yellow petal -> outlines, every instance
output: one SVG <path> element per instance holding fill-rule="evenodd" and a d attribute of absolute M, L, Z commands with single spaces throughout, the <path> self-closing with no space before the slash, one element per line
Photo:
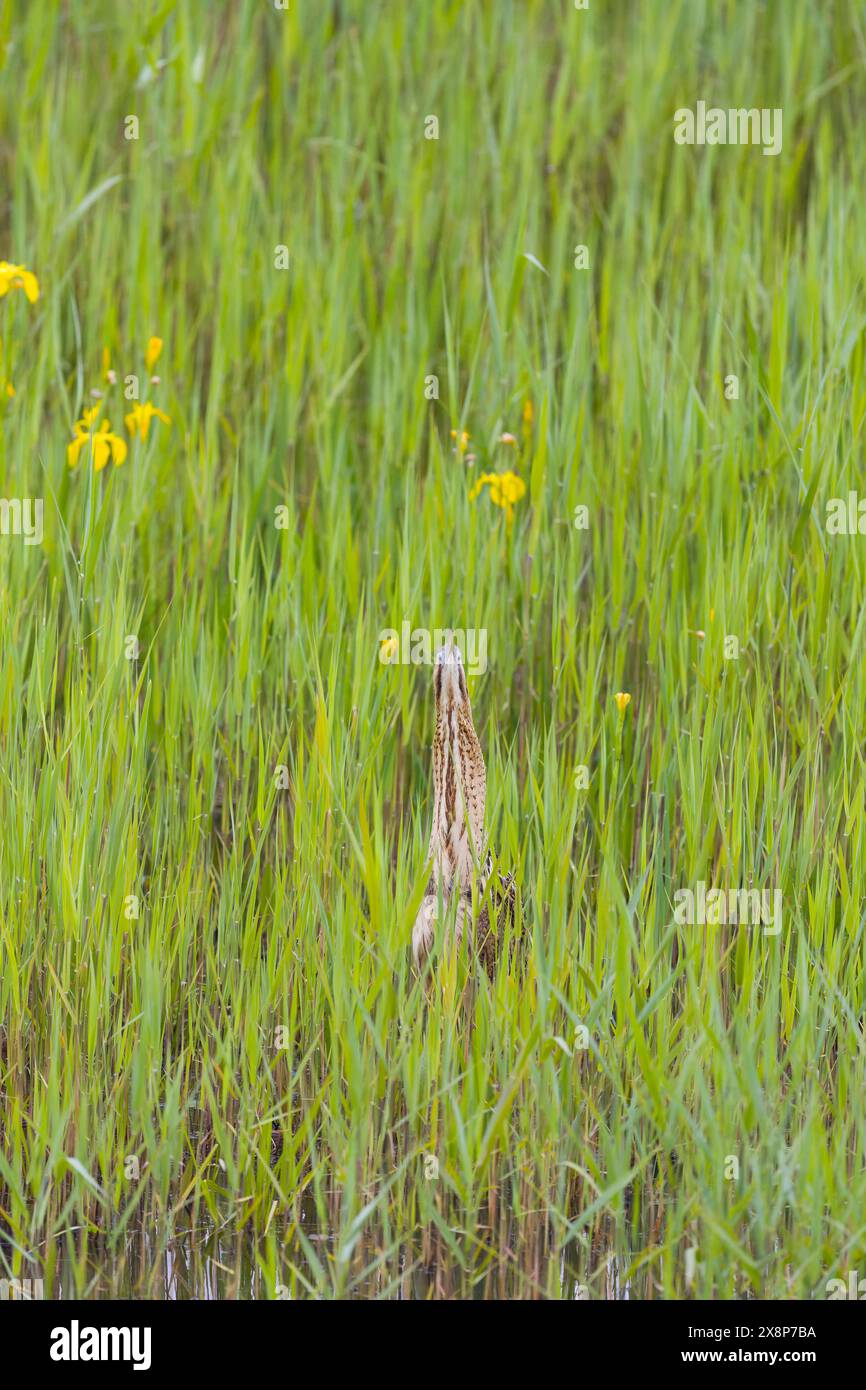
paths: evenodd
<path fill-rule="evenodd" d="M 623 715 L 627 707 L 631 700 L 631 694 L 627 692 L 617 692 L 614 697 L 618 709 L 620 714 Z"/>
<path fill-rule="evenodd" d="M 82 448 L 88 441 L 88 435 L 79 432 L 67 446 L 67 463 L 70 468 L 74 468 L 77 464 L 79 460 L 79 455 Z"/>
<path fill-rule="evenodd" d="M 120 437 L 116 435 L 109 435 L 112 458 L 116 466 L 122 465 L 127 457 L 128 451 L 128 447 L 125 441 Z"/>
<path fill-rule="evenodd" d="M 111 454 L 111 448 L 105 433 L 99 432 L 92 437 L 92 445 L 94 465 L 94 471 L 100 471 L 108 464 Z"/>
<path fill-rule="evenodd" d="M 0 297 L 4 296 L 9 290 L 16 287 L 19 279 L 19 273 L 21 268 L 8 262 L 4 261 L 0 263 Z"/>
<path fill-rule="evenodd" d="M 163 340 L 155 336 L 151 336 L 148 342 L 145 357 L 145 363 L 148 371 L 152 371 L 161 354 L 163 346 Z"/>
<path fill-rule="evenodd" d="M 523 480 L 519 476 L 512 472 L 508 472 L 500 476 L 500 480 L 503 493 L 510 502 L 515 502 L 521 499 L 526 493 L 526 486 Z"/>
<path fill-rule="evenodd" d="M 26 270 L 22 270 L 21 278 L 26 297 L 31 304 L 36 302 L 39 297 L 39 287 L 37 277 L 31 272 Z"/>

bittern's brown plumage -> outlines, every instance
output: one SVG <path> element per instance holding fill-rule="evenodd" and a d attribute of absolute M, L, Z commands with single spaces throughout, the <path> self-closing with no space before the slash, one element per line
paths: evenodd
<path fill-rule="evenodd" d="M 514 917 L 515 887 L 511 876 L 492 875 L 492 859 L 485 837 L 486 768 L 474 726 L 461 653 L 452 641 L 436 654 L 434 670 L 436 721 L 433 748 L 433 777 L 434 807 L 429 849 L 431 877 L 413 928 L 413 954 L 417 968 L 422 968 L 434 941 L 441 900 L 447 930 L 453 921 L 455 940 L 458 947 L 464 935 L 473 943 L 489 974 L 493 974 L 506 926 Z M 473 912 L 473 877 L 478 910 Z"/>

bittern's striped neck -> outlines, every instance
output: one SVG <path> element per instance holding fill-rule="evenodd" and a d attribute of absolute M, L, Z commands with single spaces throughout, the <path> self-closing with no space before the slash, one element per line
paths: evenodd
<path fill-rule="evenodd" d="M 484 849 L 484 816 L 486 792 L 486 774 L 482 752 L 474 728 L 468 694 L 453 685 L 437 688 L 437 713 L 433 752 L 434 810 L 429 852 L 435 886 L 447 894 L 455 887 L 466 891 L 470 886 L 473 865 L 480 862 Z"/>

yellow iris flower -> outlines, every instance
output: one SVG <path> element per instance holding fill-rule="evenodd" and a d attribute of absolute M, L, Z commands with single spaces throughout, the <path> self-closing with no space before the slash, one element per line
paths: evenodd
<path fill-rule="evenodd" d="M 624 715 L 625 711 L 631 700 L 631 694 L 627 692 L 617 692 L 614 697 L 620 716 Z"/>
<path fill-rule="evenodd" d="M 11 289 L 22 288 L 28 300 L 31 304 L 36 302 L 39 296 L 39 284 L 36 276 L 23 265 L 16 265 L 0 260 L 0 298 L 4 297 Z"/>
<path fill-rule="evenodd" d="M 128 452 L 128 446 L 122 438 L 111 431 L 110 422 L 105 419 L 97 432 L 93 432 L 91 427 L 100 407 L 98 406 L 84 412 L 83 420 L 76 422 L 76 431 L 73 439 L 67 447 L 67 461 L 70 468 L 75 467 L 78 463 L 81 450 L 90 442 L 92 449 L 94 471 L 101 471 L 112 459 L 116 466 L 120 466 L 126 459 Z"/>
<path fill-rule="evenodd" d="M 150 426 L 151 420 L 155 418 L 167 424 L 171 423 L 169 416 L 149 402 L 144 403 L 136 403 L 129 414 L 125 415 L 125 423 L 130 436 L 140 435 L 142 442 L 146 441 Z"/>
<path fill-rule="evenodd" d="M 508 527 L 513 524 L 515 503 L 525 496 L 527 490 L 524 481 L 514 473 L 510 471 L 502 473 L 483 473 L 469 492 L 469 500 L 475 500 L 486 485 L 489 489 L 490 502 L 504 510 Z"/>

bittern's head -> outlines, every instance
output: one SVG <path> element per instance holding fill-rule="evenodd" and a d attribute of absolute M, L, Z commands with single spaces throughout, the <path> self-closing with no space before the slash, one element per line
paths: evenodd
<path fill-rule="evenodd" d="M 437 708 L 442 709 L 457 706 L 468 705 L 468 692 L 462 654 L 451 637 L 446 645 L 436 653 L 434 668 L 434 686 Z"/>

